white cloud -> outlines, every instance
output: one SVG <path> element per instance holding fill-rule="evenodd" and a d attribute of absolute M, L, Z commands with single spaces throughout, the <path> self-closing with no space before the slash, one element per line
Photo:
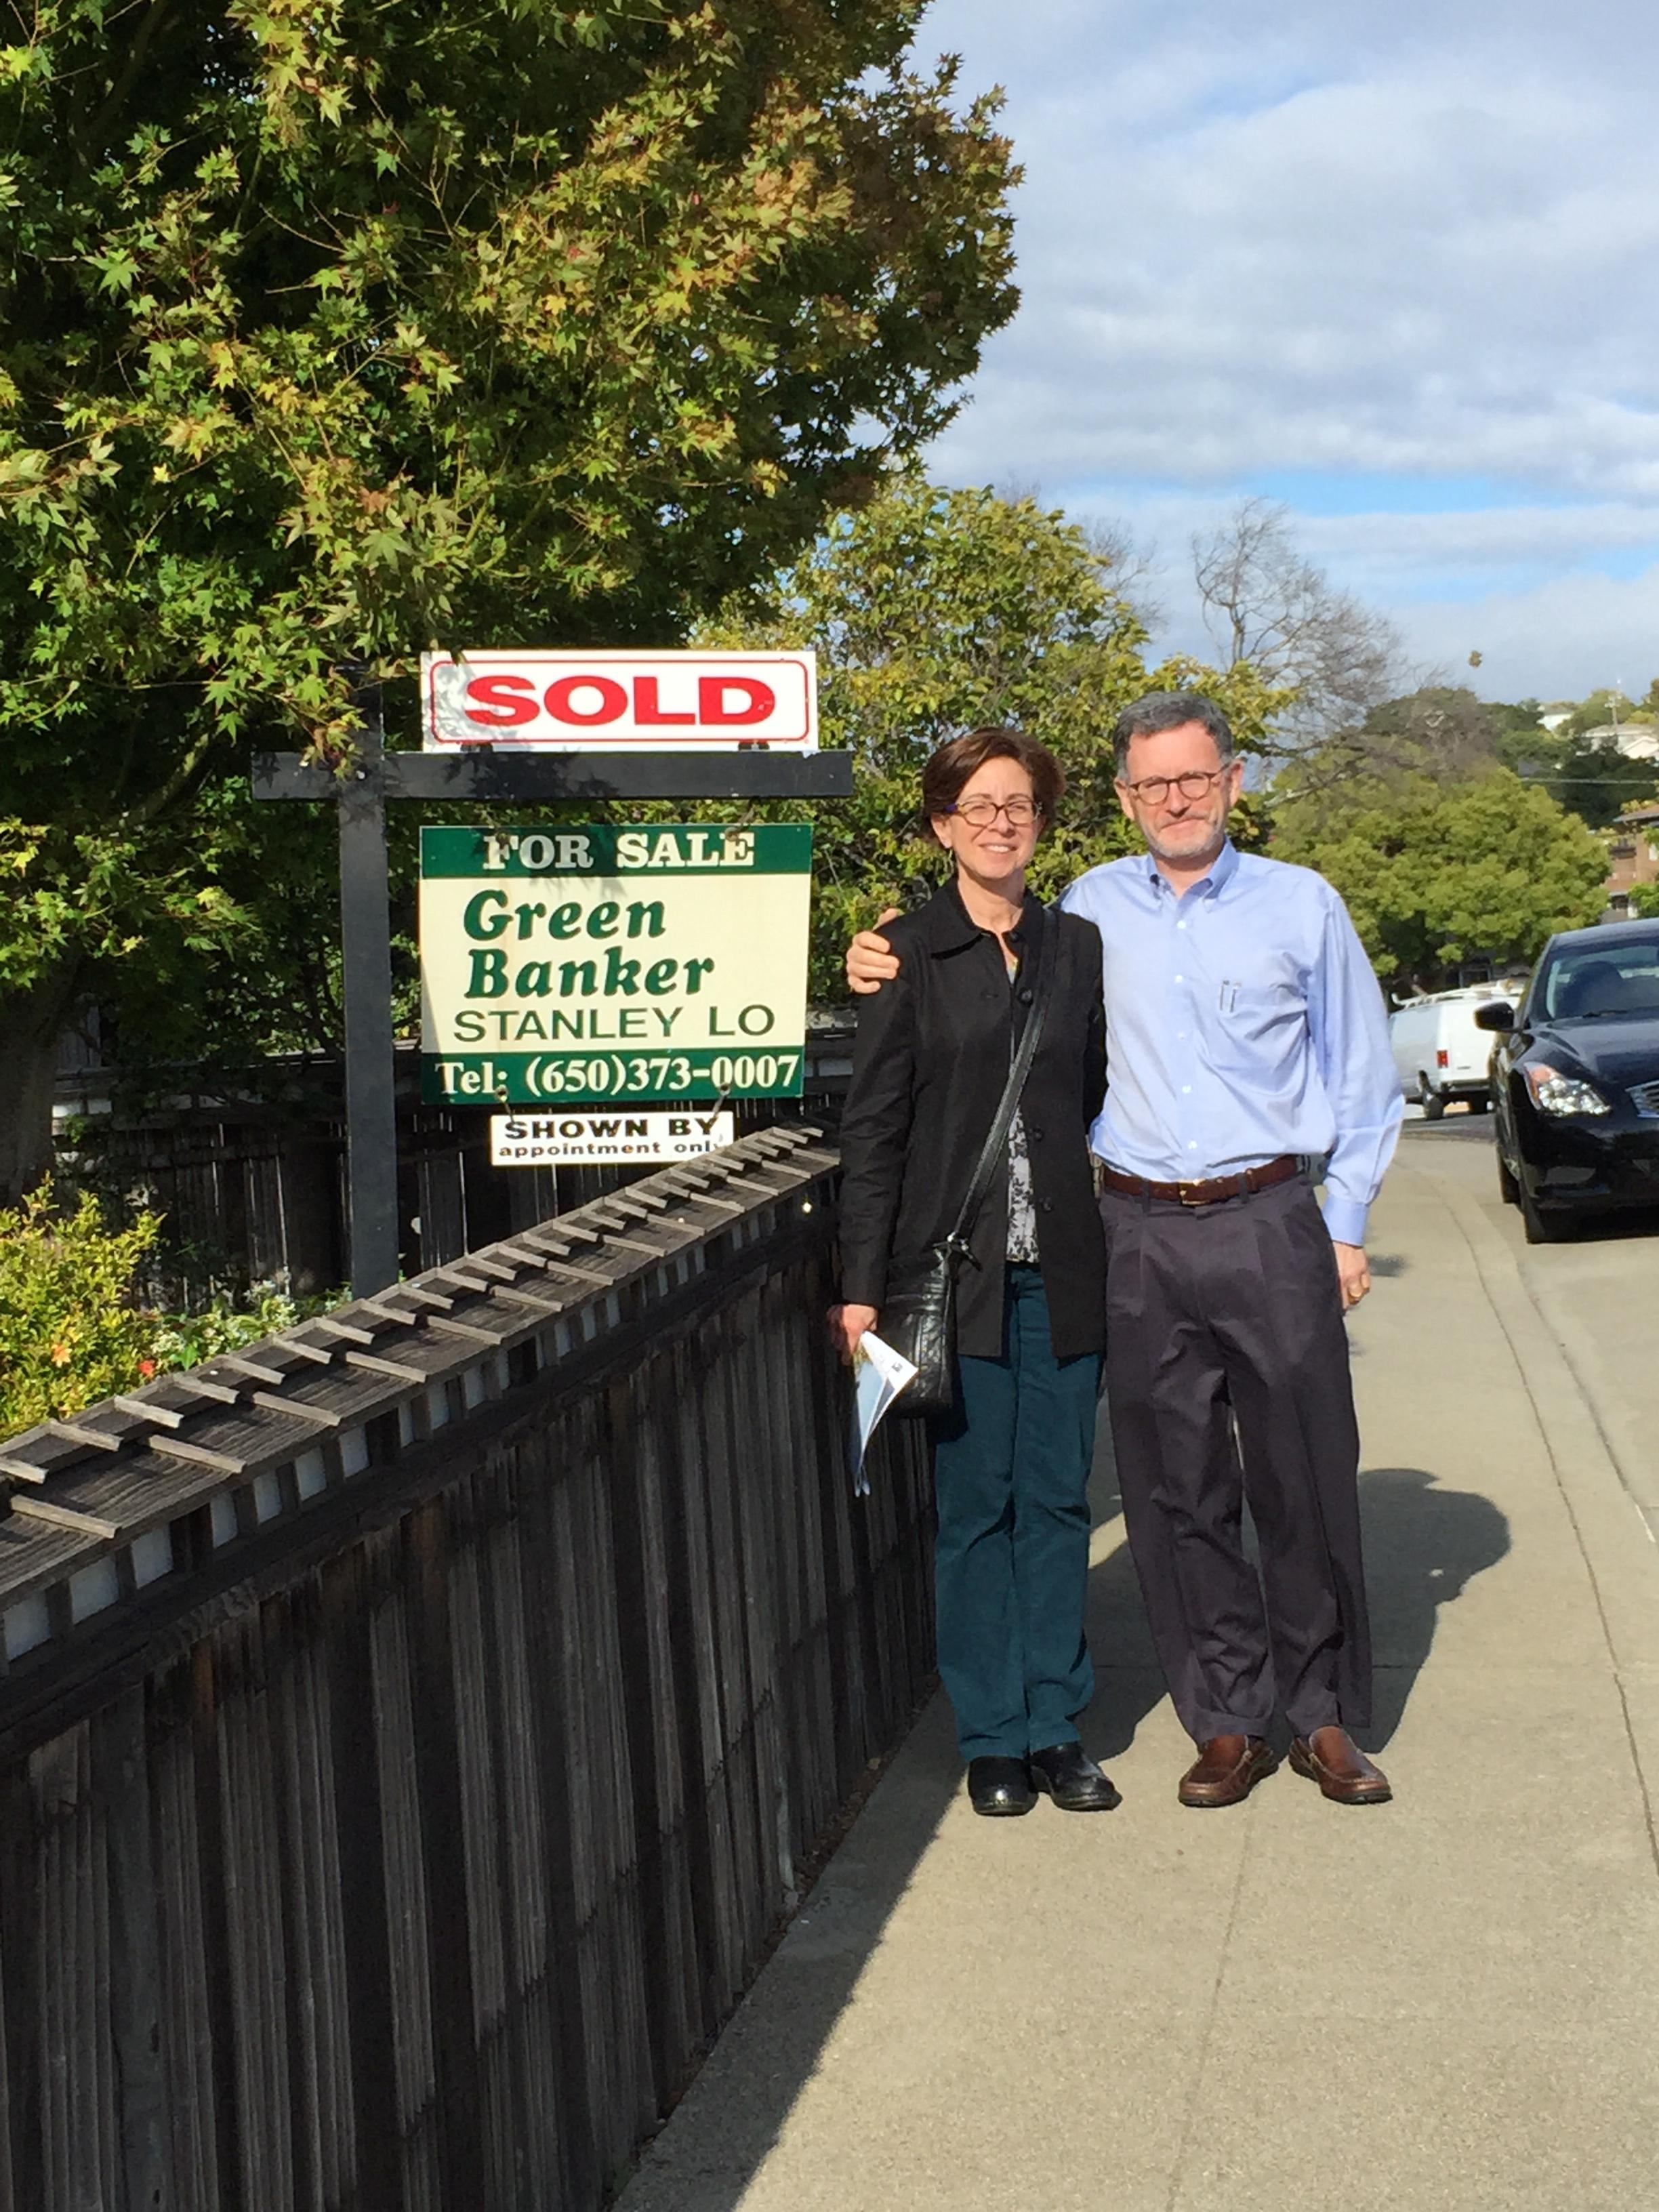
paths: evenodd
<path fill-rule="evenodd" d="M 1452 681 L 1468 681 L 1488 697 L 1577 698 L 1601 686 L 1617 684 L 1630 696 L 1640 697 L 1659 672 L 1659 562 L 1628 580 L 1582 574 L 1560 576 L 1524 592 L 1495 592 L 1462 604 L 1422 602 L 1413 610 L 1413 641 L 1427 659 L 1438 663 Z M 1468 673 L 1466 656 L 1472 648 L 1483 653 L 1478 676 Z"/>
<path fill-rule="evenodd" d="M 1659 556 L 1659 514 L 1639 503 L 1504 507 L 1461 512 L 1360 514 L 1302 518 L 1298 535 L 1314 557 L 1359 575 L 1370 588 L 1393 597 L 1423 592 L 1425 580 L 1437 587 L 1436 596 L 1478 585 L 1483 580 L 1548 568 L 1558 573 L 1615 553 Z"/>
<path fill-rule="evenodd" d="M 1659 516 L 1638 502 L 1516 506 L 1460 512 L 1361 512 L 1297 517 L 1297 541 L 1334 578 L 1398 623 L 1419 674 L 1468 683 L 1491 698 L 1577 696 L 1615 680 L 1641 693 L 1659 669 Z M 1205 654 L 1209 647 L 1191 577 L 1190 542 L 1224 521 L 1230 503 L 1210 491 L 1161 491 L 1143 496 L 1075 494 L 1062 501 L 1075 519 L 1120 524 L 1152 560 L 1143 592 L 1159 609 L 1158 646 Z M 1478 673 L 1467 667 L 1471 649 L 1483 654 Z M 1607 573 L 1615 560 L 1628 574 Z"/>
<path fill-rule="evenodd" d="M 1009 125 L 1029 174 L 1019 201 L 1023 312 L 989 346 L 971 404 L 938 446 L 934 466 L 952 481 L 1036 478 L 1055 497 L 1154 520 L 1182 507 L 1209 517 L 1231 497 L 1292 475 L 1328 480 L 1300 533 L 1341 584 L 1379 592 L 1418 640 L 1449 634 L 1476 605 L 1513 605 L 1518 653 L 1540 591 L 1580 640 L 1534 647 L 1585 668 L 1605 655 L 1609 623 L 1638 626 L 1623 657 L 1640 659 L 1655 610 L 1633 580 L 1573 571 L 1632 566 L 1632 549 L 1659 546 L 1659 219 L 1641 92 L 1659 62 L 1659 15 L 1623 0 L 1593 0 L 1569 15 L 1532 0 L 1456 9 L 1407 0 L 1385 11 L 1284 0 L 1244 14 L 1205 0 L 1176 10 L 1148 0 L 1085 6 L 1079 0 L 940 0 L 925 20 L 921 46 L 963 50 L 965 87 L 1006 83 Z M 1392 477 L 1429 513 L 1367 512 Z M 1489 512 L 1469 512 L 1471 481 L 1488 487 Z"/>

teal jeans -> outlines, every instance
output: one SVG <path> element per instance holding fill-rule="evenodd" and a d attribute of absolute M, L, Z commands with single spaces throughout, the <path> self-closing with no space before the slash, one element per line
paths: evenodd
<path fill-rule="evenodd" d="M 939 1668 L 955 1713 L 962 1757 L 1011 1756 L 1078 1739 L 1077 1719 L 1093 1695 L 1093 1675 L 1083 1630 L 1091 1524 L 1085 1489 L 1091 1460 L 1101 1361 L 1094 1353 L 1058 1362 L 1050 1347 L 1047 1302 L 1037 1268 L 1008 1267 L 1002 1353 L 999 1358 L 960 1358 L 960 1407 L 934 1425 L 937 1507 L 936 1602 Z"/>

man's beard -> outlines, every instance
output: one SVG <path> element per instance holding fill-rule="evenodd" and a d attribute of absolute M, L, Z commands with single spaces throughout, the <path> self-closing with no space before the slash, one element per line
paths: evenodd
<path fill-rule="evenodd" d="M 1178 833 L 1183 830 L 1192 834 L 1193 842 L 1179 844 L 1169 842 L 1170 830 L 1157 831 L 1148 829 L 1142 830 L 1147 843 L 1156 857 L 1174 860 L 1185 860 L 1196 858 L 1219 846 L 1224 838 L 1224 823 L 1194 823 L 1190 822 L 1170 827 Z"/>

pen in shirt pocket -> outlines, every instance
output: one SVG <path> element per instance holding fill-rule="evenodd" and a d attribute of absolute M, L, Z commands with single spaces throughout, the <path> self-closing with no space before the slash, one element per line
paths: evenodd
<path fill-rule="evenodd" d="M 1235 981 L 1222 981 L 1218 996 L 1218 1011 L 1224 1015 L 1231 1015 L 1236 1012 L 1240 985 Z"/>

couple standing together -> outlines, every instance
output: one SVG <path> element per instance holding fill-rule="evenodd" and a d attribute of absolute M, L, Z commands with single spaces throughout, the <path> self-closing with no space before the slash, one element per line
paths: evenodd
<path fill-rule="evenodd" d="M 1198 1756 L 1178 1784 L 1184 1805 L 1239 1803 L 1278 1761 L 1267 1736 L 1276 1711 L 1291 1729 L 1291 1765 L 1339 1803 L 1382 1802 L 1389 1785 L 1351 1737 L 1370 1723 L 1370 1660 L 1357 1492 L 1358 1448 L 1343 1315 L 1368 1292 L 1364 1222 L 1393 1150 L 1402 1112 L 1380 989 L 1339 896 L 1313 872 L 1237 851 L 1225 830 L 1243 775 L 1224 714 L 1197 693 L 1155 693 L 1126 709 L 1115 729 L 1117 793 L 1149 850 L 1087 872 L 1048 908 L 1025 889 L 1025 870 L 1064 787 L 1053 755 L 1016 730 L 978 730 L 941 746 L 924 770 L 922 811 L 957 872 L 923 909 L 854 941 L 848 973 L 864 999 L 842 1131 L 842 1298 L 830 1325 L 844 1352 L 878 1324 L 889 1278 L 951 1232 L 1039 988 L 1047 1011 L 1000 1168 L 972 1224 L 957 1299 L 957 1405 L 935 1425 L 938 1653 L 976 1812 L 1023 1814 L 1043 1790 L 1065 1810 L 1109 1810 L 1118 1795 L 1078 1738 L 1094 1683 L 1083 1629 L 1091 1521 L 1085 1495 L 1103 1357 L 1126 1528 L 1161 1666 Z M 1259 1573 L 1242 1540 L 1245 1499 L 1258 1537 Z M 1327 1159 L 1322 1218 L 1307 1169 Z"/>

